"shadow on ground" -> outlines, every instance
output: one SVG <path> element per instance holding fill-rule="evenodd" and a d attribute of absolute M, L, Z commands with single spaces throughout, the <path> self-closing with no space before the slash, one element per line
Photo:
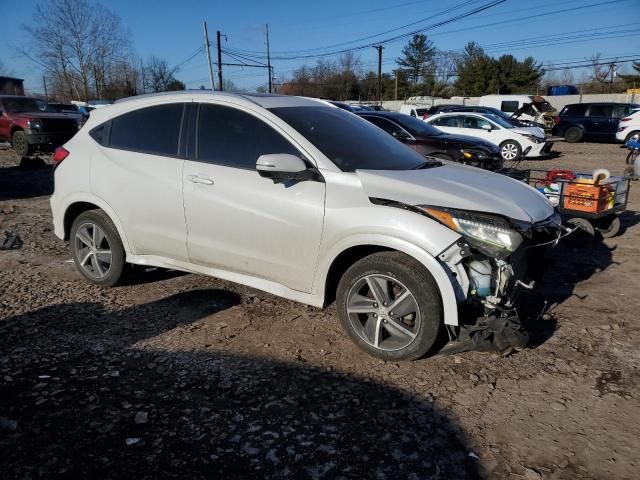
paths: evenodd
<path fill-rule="evenodd" d="M 237 356 L 211 351 L 181 351 L 167 346 L 155 352 L 136 343 L 172 331 L 172 338 L 180 336 L 180 329 L 189 329 L 241 301 L 236 294 L 222 290 L 196 290 L 112 313 L 94 302 L 55 305 L 0 321 L 0 375 L 0 417 L 0 454 L 4 479 L 53 478 L 191 478 L 329 478 L 450 479 L 477 478 L 479 465 L 469 457 L 463 434 L 452 419 L 428 402 L 384 385 L 305 365 L 280 363 L 266 359 Z"/>
<path fill-rule="evenodd" d="M 37 157 L 31 158 L 24 157 L 16 166 L 0 168 L 0 201 L 5 200 L 23 199 L 30 198 L 52 194 L 54 189 L 53 174 L 54 170 L 53 166 L 49 165 L 42 159 Z"/>

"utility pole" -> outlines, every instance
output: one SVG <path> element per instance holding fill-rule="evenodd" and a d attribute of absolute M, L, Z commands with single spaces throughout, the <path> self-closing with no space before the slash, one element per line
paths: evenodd
<path fill-rule="evenodd" d="M 395 76 L 395 87 L 394 100 L 398 101 L 397 100 L 398 94 L 398 70 L 397 68 L 394 72 Z"/>
<path fill-rule="evenodd" d="M 266 29 L 266 36 L 267 58 L 267 63 L 269 79 L 268 86 L 268 90 L 271 95 L 272 91 L 272 69 L 270 59 L 270 54 L 269 35 L 268 24 L 265 25 Z"/>
<path fill-rule="evenodd" d="M 204 31 L 205 47 L 207 57 L 208 65 L 210 80 L 211 90 L 214 91 L 215 89 L 213 72 L 211 59 L 210 52 L 210 44 L 208 34 L 207 24 L 206 21 L 203 24 Z"/>
<path fill-rule="evenodd" d="M 93 66 L 94 78 L 96 94 L 97 99 L 100 99 L 99 90 L 98 80 L 97 69 L 95 65 Z"/>
<path fill-rule="evenodd" d="M 43 76 L 43 82 L 44 88 L 45 100 L 48 101 L 48 94 L 47 89 L 46 78 L 47 77 Z"/>
<path fill-rule="evenodd" d="M 378 46 L 374 46 L 378 51 L 378 73 L 377 94 L 377 99 L 380 104 L 381 102 L 381 78 L 382 72 L 381 74 L 382 64 L 382 51 L 384 47 L 380 45 Z"/>
<path fill-rule="evenodd" d="M 223 91 L 222 68 L 221 44 L 221 32 L 217 30 L 217 55 L 218 69 L 218 73 L 219 91 Z"/>

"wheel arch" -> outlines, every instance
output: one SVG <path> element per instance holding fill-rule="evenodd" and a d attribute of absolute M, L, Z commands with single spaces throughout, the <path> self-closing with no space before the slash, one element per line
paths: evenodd
<path fill-rule="evenodd" d="M 451 279 L 439 260 L 423 249 L 407 241 L 381 235 L 374 238 L 353 238 L 339 244 L 333 249 L 331 254 L 326 256 L 330 259 L 319 266 L 317 274 L 319 278 L 315 283 L 323 289 L 318 293 L 323 299 L 323 305 L 327 306 L 335 300 L 336 292 L 339 281 L 346 270 L 357 261 L 370 254 L 385 251 L 397 251 L 405 254 L 419 261 L 433 277 L 438 287 L 442 303 L 444 323 L 450 325 L 458 325 L 458 310 L 456 296 Z"/>
<path fill-rule="evenodd" d="M 126 253 L 130 253 L 128 241 L 121 222 L 111 207 L 101 199 L 93 196 L 74 199 L 69 202 L 64 210 L 64 214 L 62 220 L 62 225 L 64 240 L 69 240 L 71 227 L 76 218 L 82 213 L 86 211 L 98 209 L 103 210 L 110 218 L 116 227 Z"/>

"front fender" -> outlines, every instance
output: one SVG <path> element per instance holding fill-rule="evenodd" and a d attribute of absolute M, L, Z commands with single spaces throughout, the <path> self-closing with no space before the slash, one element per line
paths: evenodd
<path fill-rule="evenodd" d="M 347 237 L 336 243 L 332 247 L 323 258 L 318 266 L 316 277 L 314 282 L 318 295 L 324 298 L 326 285 L 326 280 L 330 267 L 339 255 L 350 248 L 360 246 L 379 246 L 402 252 L 418 260 L 430 273 L 438 286 L 443 306 L 444 323 L 448 325 L 458 325 L 458 312 L 456 296 L 453 284 L 442 263 L 428 252 L 420 247 L 405 240 L 380 234 L 360 234 Z"/>

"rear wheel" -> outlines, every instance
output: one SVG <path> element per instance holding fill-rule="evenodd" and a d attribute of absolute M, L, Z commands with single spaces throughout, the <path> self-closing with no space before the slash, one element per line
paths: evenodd
<path fill-rule="evenodd" d="M 500 145 L 500 150 L 503 160 L 508 161 L 516 161 L 520 159 L 522 154 L 522 150 L 520 145 L 515 141 L 511 140 L 507 140 Z"/>
<path fill-rule="evenodd" d="M 12 144 L 15 151 L 17 155 L 21 157 L 25 157 L 29 155 L 30 151 L 30 147 L 26 133 L 21 130 L 19 130 L 13 133 L 12 140 Z"/>
<path fill-rule="evenodd" d="M 361 348 L 372 355 L 387 360 L 414 360 L 426 354 L 436 341 L 442 320 L 442 306 L 437 285 L 425 267 L 414 259 L 399 252 L 380 252 L 369 256 L 357 262 L 346 271 L 338 285 L 337 298 L 337 309 L 343 327 L 352 340 Z"/>
<path fill-rule="evenodd" d="M 640 141 L 640 131 L 633 131 L 626 136 L 625 143 L 626 143 L 630 141 L 636 141 L 636 142 Z"/>
<path fill-rule="evenodd" d="M 570 143 L 574 143 L 579 142 L 583 139 L 583 132 L 580 128 L 576 127 L 569 127 L 565 132 L 565 140 Z"/>
<path fill-rule="evenodd" d="M 615 215 L 609 217 L 603 218 L 597 221 L 595 226 L 598 232 L 602 237 L 606 239 L 614 237 L 620 232 L 621 226 L 621 221 L 619 216 Z"/>
<path fill-rule="evenodd" d="M 70 234 L 71 253 L 77 269 L 89 282 L 101 286 L 109 287 L 118 284 L 123 278 L 126 272 L 125 253 L 120 237 L 114 224 L 103 210 L 90 210 L 79 215 L 73 223 Z"/>

